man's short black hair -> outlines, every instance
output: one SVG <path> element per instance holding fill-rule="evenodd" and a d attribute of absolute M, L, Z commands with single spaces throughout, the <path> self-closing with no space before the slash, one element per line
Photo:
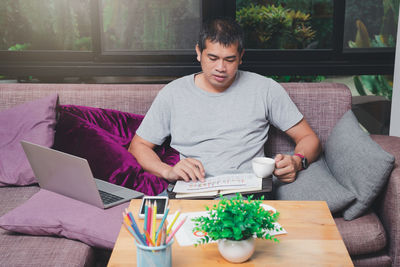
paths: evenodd
<path fill-rule="evenodd" d="M 238 52 L 242 53 L 244 46 L 244 37 L 243 30 L 237 22 L 231 18 L 225 17 L 221 18 L 216 18 L 206 21 L 203 25 L 199 35 L 198 45 L 201 52 L 205 49 L 205 43 L 207 39 L 214 43 L 215 42 L 219 43 L 225 46 L 229 46 L 233 44 L 238 44 Z"/>

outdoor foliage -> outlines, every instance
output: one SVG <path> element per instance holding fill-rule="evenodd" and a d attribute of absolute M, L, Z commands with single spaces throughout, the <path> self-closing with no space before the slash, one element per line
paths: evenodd
<path fill-rule="evenodd" d="M 355 86 L 357 90 L 360 95 L 368 95 L 367 90 L 374 95 L 386 97 L 388 99 L 392 99 L 393 83 L 393 75 L 361 75 L 359 76 L 354 76 L 353 78 Z"/>
<path fill-rule="evenodd" d="M 201 20 L 200 15 L 200 0 L 176 0 L 172 1 L 156 0 L 99 0 L 102 26 L 102 38 L 104 50 L 153 50 L 176 49 L 194 49 L 196 39 Z M 98 11 L 92 9 L 91 0 L 0 0 L 0 50 L 20 51 L 25 50 L 63 50 L 86 51 L 92 50 L 92 15 Z"/>
<path fill-rule="evenodd" d="M 280 75 L 282 76 L 276 75 L 272 75 L 274 76 L 269 76 L 269 77 L 278 82 L 321 82 L 325 80 L 326 78 L 325 76 L 319 75 Z"/>
<path fill-rule="evenodd" d="M 332 46 L 331 41 L 333 25 L 333 2 L 330 0 L 263 0 L 236 0 L 236 6 L 237 10 L 236 15 L 237 20 L 244 28 L 246 35 L 246 48 L 287 49 L 322 48 L 328 48 Z"/>
<path fill-rule="evenodd" d="M 333 0 L 276 0 L 274 5 L 281 5 L 286 8 L 300 11 L 304 13 L 309 13 L 311 16 L 310 20 L 310 24 L 312 28 L 316 33 L 312 43 L 309 46 L 309 48 L 314 48 L 323 49 L 332 47 L 333 21 Z"/>
<path fill-rule="evenodd" d="M 106 50 L 155 50 L 178 49 L 194 49 L 196 42 L 197 35 L 192 33 L 198 33 L 200 25 L 199 0 L 176 0 L 172 1 L 156 0 L 137 1 L 127 0 L 102 0 L 103 36 Z"/>
<path fill-rule="evenodd" d="M 251 195 L 246 202 L 243 198 L 241 194 L 237 193 L 236 197 L 229 200 L 221 196 L 219 203 L 211 208 L 206 207 L 209 216 L 204 216 L 193 219 L 195 223 L 194 231 L 202 231 L 208 233 L 205 237 L 201 239 L 201 243 L 207 243 L 212 240 L 226 239 L 233 240 L 245 240 L 255 235 L 259 238 L 263 238 L 275 241 L 279 241 L 277 239 L 269 235 L 268 230 L 273 230 L 277 227 L 273 223 L 277 221 L 279 213 L 271 213 L 265 210 L 261 205 L 263 197 L 259 200 L 253 200 Z"/>
<path fill-rule="evenodd" d="M 1 34 L 0 43 L 0 49 L 13 51 L 30 50 L 91 50 L 90 25 L 90 18 L 88 10 L 90 10 L 89 0 L 78 1 L 40 0 L 31 1 L 19 0 L 0 0 L 0 30 Z"/>
<path fill-rule="evenodd" d="M 301 12 L 283 8 L 282 6 L 277 6 L 271 5 L 267 6 L 255 5 L 257 6 L 251 5 L 249 7 L 245 7 L 236 12 L 236 18 L 239 24 L 243 27 L 245 34 L 245 42 L 247 47 L 256 48 L 271 48 L 286 49 L 305 48 L 313 39 L 315 35 L 315 32 L 309 24 L 310 15 Z"/>
<path fill-rule="evenodd" d="M 346 25 L 344 35 L 345 44 L 349 44 L 349 40 L 353 39 L 359 29 L 357 24 L 357 20 L 362 21 L 364 25 L 367 25 L 368 31 L 371 36 L 381 35 L 387 37 L 384 37 L 387 46 L 389 36 L 396 36 L 397 30 L 397 23 L 400 0 L 366 0 L 362 1 L 356 0 L 346 0 Z"/>
<path fill-rule="evenodd" d="M 395 47 L 395 35 L 396 37 L 395 29 L 393 29 L 394 25 L 397 25 L 399 5 L 399 0 L 382 0 L 381 4 L 383 7 L 383 13 L 380 31 L 378 34 L 374 34 L 372 39 L 367 27 L 359 18 L 355 23 L 357 31 L 356 32 L 354 41 L 349 40 L 348 44 L 350 48 L 356 48 Z M 374 95 L 383 96 L 389 99 L 392 99 L 393 83 L 393 75 L 361 75 L 359 76 L 354 76 L 354 83 L 358 93 L 361 95 L 367 95 L 369 91 Z"/>

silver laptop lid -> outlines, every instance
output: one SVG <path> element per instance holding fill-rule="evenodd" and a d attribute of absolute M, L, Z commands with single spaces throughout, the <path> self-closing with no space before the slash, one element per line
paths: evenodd
<path fill-rule="evenodd" d="M 41 188 L 58 193 L 83 202 L 96 206 L 100 208 L 105 208 L 99 194 L 92 172 L 86 159 L 81 158 L 55 150 L 45 147 L 24 141 L 21 141 L 21 143 L 36 177 Z"/>

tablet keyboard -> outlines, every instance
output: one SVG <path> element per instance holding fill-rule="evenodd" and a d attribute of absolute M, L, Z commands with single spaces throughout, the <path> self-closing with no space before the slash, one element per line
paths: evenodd
<path fill-rule="evenodd" d="M 122 200 L 123 198 L 109 193 L 104 191 L 99 190 L 101 198 L 104 204 L 108 204 L 113 203 L 117 201 Z"/>

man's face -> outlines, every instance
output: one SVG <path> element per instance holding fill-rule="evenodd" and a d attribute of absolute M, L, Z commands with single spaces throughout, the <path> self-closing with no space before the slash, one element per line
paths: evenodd
<path fill-rule="evenodd" d="M 201 64 L 203 73 L 202 80 L 203 89 L 215 92 L 222 92 L 228 88 L 233 82 L 238 68 L 242 61 L 243 51 L 240 55 L 237 48 L 239 44 L 233 44 L 227 47 L 217 42 L 214 43 L 206 39 L 205 47 L 202 53 L 197 45 L 196 47 L 197 59 Z"/>

